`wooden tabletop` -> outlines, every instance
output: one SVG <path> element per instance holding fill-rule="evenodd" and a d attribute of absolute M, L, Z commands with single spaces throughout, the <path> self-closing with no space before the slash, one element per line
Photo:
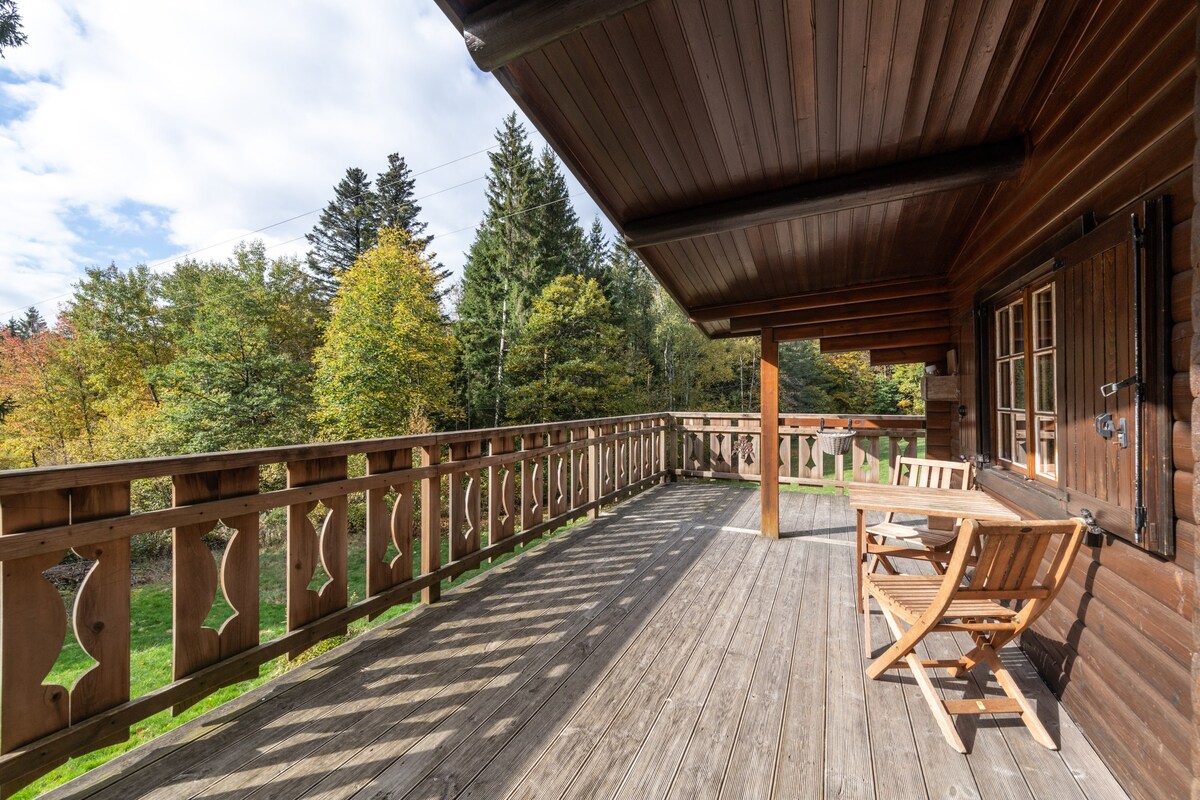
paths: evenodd
<path fill-rule="evenodd" d="M 854 509 L 881 511 L 934 516 L 968 518 L 980 520 L 1019 520 L 1020 515 L 982 491 L 935 488 L 882 485 L 867 487 L 851 487 L 848 504 Z"/>

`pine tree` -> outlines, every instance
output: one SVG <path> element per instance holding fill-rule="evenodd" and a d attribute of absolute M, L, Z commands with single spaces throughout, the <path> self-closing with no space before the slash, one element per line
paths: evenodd
<path fill-rule="evenodd" d="M 505 417 L 506 365 L 515 335 L 521 330 L 534 294 L 531 276 L 538 275 L 535 221 L 532 214 L 536 169 L 526 131 L 513 113 L 506 117 L 496 134 L 497 147 L 489 154 L 491 166 L 487 181 L 485 216 L 468 251 L 458 309 L 457 335 L 463 349 L 463 376 L 468 426 L 500 425 Z"/>
<path fill-rule="evenodd" d="M 363 170 L 353 167 L 348 169 L 345 176 L 334 188 L 335 196 L 322 212 L 314 229 L 306 238 L 312 247 L 308 255 L 309 269 L 331 293 L 335 289 L 340 275 L 374 244 L 379 228 L 377 198 L 371 187 L 371 181 Z"/>
<path fill-rule="evenodd" d="M 606 272 L 610 258 L 610 248 L 601 221 L 598 217 L 594 217 L 583 244 L 584 250 L 584 256 L 583 267 L 580 273 L 583 277 L 597 280 L 605 291 L 607 297 Z"/>

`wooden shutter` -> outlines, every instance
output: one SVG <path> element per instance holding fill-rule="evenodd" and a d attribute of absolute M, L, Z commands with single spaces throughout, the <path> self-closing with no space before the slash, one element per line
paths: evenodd
<path fill-rule="evenodd" d="M 1161 470 L 1162 456 L 1169 453 L 1169 389 L 1160 357 L 1169 320 L 1164 318 L 1161 283 L 1166 272 L 1164 248 L 1156 246 L 1153 232 L 1162 210 L 1162 203 L 1149 204 L 1141 219 L 1148 234 L 1143 279 L 1143 377 L 1146 387 L 1141 433 L 1144 444 L 1143 465 L 1135 461 L 1134 387 L 1130 386 L 1104 398 L 1100 387 L 1127 379 L 1135 374 L 1134 345 L 1134 243 L 1130 217 L 1119 213 L 1059 253 L 1060 332 L 1059 411 L 1062 434 L 1059 444 L 1063 469 L 1063 485 L 1071 512 L 1086 508 L 1093 512 L 1099 525 L 1115 535 L 1135 542 L 1135 473 L 1141 470 L 1148 518 L 1142 546 L 1169 556 L 1173 549 L 1173 523 L 1170 505 L 1170 474 Z M 1110 413 L 1114 423 L 1125 422 L 1128 446 L 1122 447 L 1116 434 L 1107 439 L 1096 433 L 1096 416 Z"/>

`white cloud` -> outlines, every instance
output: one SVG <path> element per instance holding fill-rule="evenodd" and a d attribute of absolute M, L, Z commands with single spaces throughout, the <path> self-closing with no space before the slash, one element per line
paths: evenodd
<path fill-rule="evenodd" d="M 383 170 L 388 152 L 400 152 L 416 173 L 490 145 L 496 125 L 515 105 L 493 78 L 476 71 L 456 30 L 432 4 L 415 0 L 209 2 L 185 4 L 150 0 L 25 0 L 19 4 L 29 42 L 0 60 L 0 313 L 66 294 L 84 267 L 115 260 L 119 266 L 167 260 L 325 205 L 347 166 L 360 166 L 372 174 Z M 474 226 L 484 205 L 482 181 L 427 198 L 422 204 L 431 234 Z M 422 196 L 484 175 L 487 157 L 479 155 L 417 178 L 417 193 Z M 434 244 L 443 263 L 457 271 L 471 236 L 469 230 Z M 310 231 L 314 215 L 258 234 L 272 246 Z M 579 197 L 575 205 L 585 222 L 596 212 L 588 197 Z M 304 252 L 304 240 L 279 246 L 275 252 Z M 204 251 L 205 258 L 223 258 L 231 244 Z M 41 306 L 49 316 L 57 302 Z"/>

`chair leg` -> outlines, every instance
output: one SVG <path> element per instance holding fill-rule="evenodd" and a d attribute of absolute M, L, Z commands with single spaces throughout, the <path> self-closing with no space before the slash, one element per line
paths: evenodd
<path fill-rule="evenodd" d="M 871 598 L 869 593 L 866 593 L 863 599 L 864 609 L 863 619 L 864 625 L 864 650 L 867 660 L 871 658 L 873 654 L 871 639 Z"/>
<path fill-rule="evenodd" d="M 909 651 L 903 658 L 906 665 L 912 673 L 925 700 L 933 715 L 938 726 L 947 742 L 959 753 L 966 754 L 967 750 L 955 727 L 953 719 L 946 709 L 944 703 L 921 661 L 913 652 Z M 903 633 L 897 621 L 886 606 L 881 603 L 881 610 L 888 625 L 897 640 L 903 639 Z"/>
<path fill-rule="evenodd" d="M 997 652 L 988 646 L 983 647 L 984 659 L 995 675 L 999 684 L 1009 698 L 1015 701 L 1021 709 L 1020 717 L 1038 743 L 1051 750 L 1058 750 L 1058 745 L 1053 739 L 1038 717 L 1033 706 L 1021 691 L 1018 685 L 1000 659 Z"/>

